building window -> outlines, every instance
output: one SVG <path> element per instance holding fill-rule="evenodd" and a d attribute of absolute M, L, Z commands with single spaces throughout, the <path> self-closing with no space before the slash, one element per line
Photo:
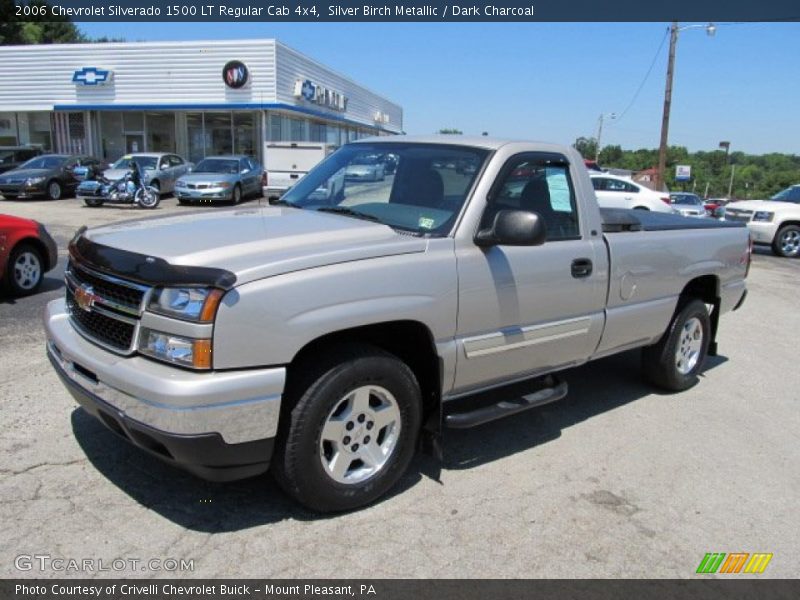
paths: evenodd
<path fill-rule="evenodd" d="M 146 113 L 145 118 L 145 123 L 147 135 L 147 141 L 146 150 L 150 152 L 175 152 L 175 113 Z"/>
<path fill-rule="evenodd" d="M 234 149 L 236 154 L 243 154 L 249 156 L 256 156 L 257 152 L 257 143 L 258 135 L 256 114 L 252 112 L 235 112 L 233 115 L 234 128 L 233 126 L 234 144 Z"/>

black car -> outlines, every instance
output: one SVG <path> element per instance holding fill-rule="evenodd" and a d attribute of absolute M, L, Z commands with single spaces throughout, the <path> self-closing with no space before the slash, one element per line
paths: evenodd
<path fill-rule="evenodd" d="M 26 146 L 0 146 L 0 174 L 16 168 L 27 161 L 42 153 L 40 149 L 36 147 Z"/>
<path fill-rule="evenodd" d="M 43 197 L 53 200 L 73 194 L 79 182 L 72 172 L 77 166 L 100 167 L 104 164 L 97 158 L 82 155 L 46 154 L 31 159 L 18 167 L 0 175 L 0 193 L 7 199 L 18 199 L 37 197 Z"/>

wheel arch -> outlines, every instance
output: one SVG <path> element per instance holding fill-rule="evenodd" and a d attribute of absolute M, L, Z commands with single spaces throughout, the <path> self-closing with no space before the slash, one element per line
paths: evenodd
<path fill-rule="evenodd" d="M 9 260 L 14 251 L 21 245 L 28 244 L 34 247 L 38 252 L 42 261 L 43 273 L 52 269 L 56 265 L 51 265 L 49 261 L 49 256 L 46 245 L 38 238 L 34 236 L 25 236 L 15 241 L 8 252 Z"/>
<path fill-rule="evenodd" d="M 711 336 L 708 353 L 711 356 L 717 356 L 717 345 L 716 338 L 718 329 L 720 308 L 721 304 L 720 281 L 718 276 L 709 274 L 694 278 L 685 285 L 679 297 L 675 313 L 676 314 L 681 311 L 686 304 L 695 299 L 701 300 L 704 303 L 713 307 L 709 316 L 711 324 Z"/>
<path fill-rule="evenodd" d="M 442 381 L 442 360 L 437 352 L 432 333 L 424 323 L 412 320 L 397 320 L 384 322 L 345 329 L 330 333 L 310 341 L 297 352 L 287 367 L 286 389 L 291 389 L 301 378 L 301 371 L 305 362 L 311 360 L 317 354 L 332 351 L 337 347 L 347 344 L 359 343 L 374 346 L 396 356 L 409 366 L 417 379 L 421 389 L 423 400 L 423 416 L 431 412 L 440 404 Z"/>

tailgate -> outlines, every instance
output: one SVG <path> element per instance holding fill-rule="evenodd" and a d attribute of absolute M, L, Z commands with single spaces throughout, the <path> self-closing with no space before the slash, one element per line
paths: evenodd
<path fill-rule="evenodd" d="M 302 171 L 268 171 L 267 176 L 267 189 L 285 190 L 296 184 L 307 172 Z"/>

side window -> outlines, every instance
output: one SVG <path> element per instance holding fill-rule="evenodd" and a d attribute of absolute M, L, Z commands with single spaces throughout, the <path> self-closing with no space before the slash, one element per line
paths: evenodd
<path fill-rule="evenodd" d="M 175 155 L 169 155 L 168 157 L 170 165 L 171 166 L 181 166 L 183 163 L 183 161 L 179 156 Z"/>
<path fill-rule="evenodd" d="M 789 200 L 793 202 L 800 202 L 800 186 L 793 187 L 789 195 Z"/>
<path fill-rule="evenodd" d="M 483 217 L 481 227 L 487 227 L 491 225 L 497 212 L 504 209 L 514 209 L 535 212 L 542 218 L 546 227 L 548 241 L 580 238 L 578 214 L 574 190 L 569 174 L 569 166 L 565 163 L 537 158 L 515 159 L 503 170 Z"/>
<path fill-rule="evenodd" d="M 636 186 L 632 184 L 625 182 L 624 185 L 624 191 L 628 193 L 638 193 L 640 189 Z"/>
<path fill-rule="evenodd" d="M 601 191 L 607 189 L 607 179 L 598 177 L 592 177 L 591 180 L 594 189 Z"/>

